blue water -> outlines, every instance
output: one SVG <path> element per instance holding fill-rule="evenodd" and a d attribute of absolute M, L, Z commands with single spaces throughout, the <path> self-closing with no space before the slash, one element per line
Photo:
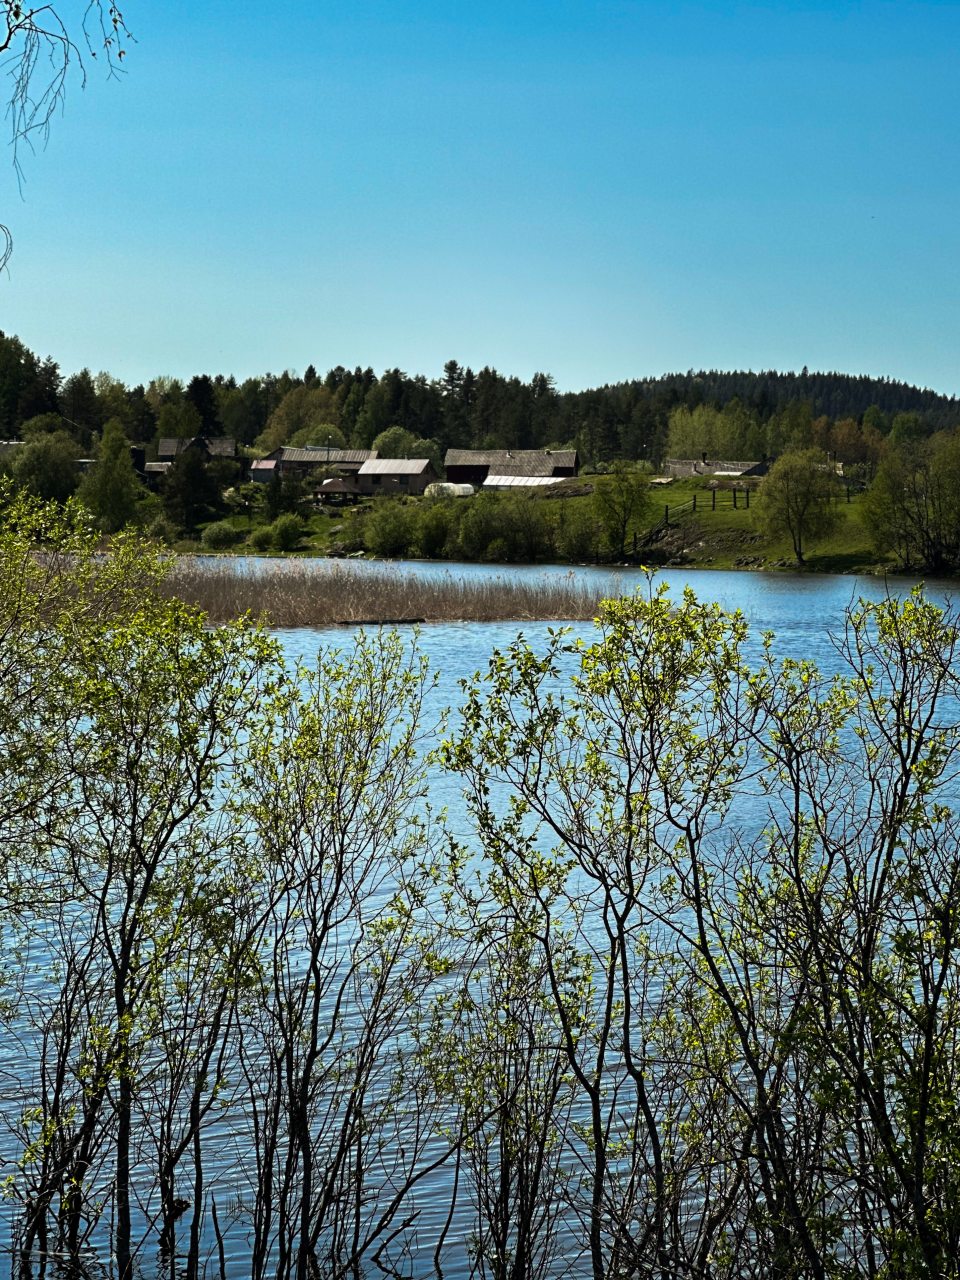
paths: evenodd
<path fill-rule="evenodd" d="M 701 600 L 715 600 L 728 610 L 740 610 L 752 629 L 746 655 L 760 653 L 762 633 L 770 631 L 776 635 L 775 650 L 778 656 L 811 659 L 829 674 L 840 668 L 833 638 L 842 631 L 845 610 L 861 597 L 871 600 L 906 594 L 913 584 L 909 581 L 793 574 L 667 570 L 657 575 L 676 599 L 689 586 Z M 494 648 L 503 649 L 522 633 L 536 648 L 546 644 L 548 626 L 555 630 L 557 623 L 443 623 L 397 629 L 408 642 L 417 644 L 440 679 L 425 708 L 431 733 L 426 746 L 439 745 L 445 713 L 449 707 L 455 720 L 461 681 L 483 671 Z M 538 579 L 574 575 L 614 595 L 649 589 L 649 581 L 644 571 L 544 566 L 507 569 L 493 566 L 400 562 L 392 566 L 398 574 L 414 576 L 448 575 L 465 578 Z M 419 1195 L 422 1260 L 416 1260 L 415 1275 L 424 1277 L 433 1273 L 433 1239 L 442 1226 L 450 1175 L 445 1168 L 422 1185 Z M 348 650 L 353 640 L 349 627 L 319 629 L 289 629 L 278 634 L 288 656 L 310 664 L 319 650 L 334 647 Z M 224 1199 L 239 1190 L 234 1177 L 249 1174 L 227 1121 L 215 1128 L 223 1137 L 223 1150 L 211 1152 L 207 1173 Z M 470 825 L 456 778 L 438 771 L 431 778 L 429 797 L 432 809 L 446 808 L 449 831 L 461 840 L 470 840 Z M 246 1236 L 242 1225 L 227 1234 L 228 1275 L 244 1275 Z M 384 563 L 316 561 L 316 573 L 384 571 Z M 17 1078 L 17 1047 L 8 1045 L 0 1056 L 7 1078 Z M 950 599 L 950 583 L 928 583 L 928 595 L 942 601 Z M 589 638 L 594 629 L 591 623 L 575 623 L 570 626 L 573 636 Z M 98 1239 L 94 1248 L 103 1262 L 108 1260 L 108 1245 Z M 153 1252 L 143 1257 L 144 1274 L 151 1274 Z M 447 1274 L 461 1277 L 466 1271 L 454 1261 Z M 278 572 L 284 572 L 284 562 L 272 561 Z M 239 572 L 249 566 L 238 560 Z"/>
<path fill-rule="evenodd" d="M 665 583 L 676 599 L 689 587 L 701 601 L 717 601 L 724 609 L 741 611 L 756 638 L 769 629 L 777 635 L 777 651 L 783 656 L 806 657 L 823 663 L 828 670 L 833 662 L 830 637 L 842 628 L 844 611 L 859 598 L 873 601 L 906 595 L 917 583 L 908 578 L 666 569 L 654 574 L 653 584 Z M 626 567 L 617 569 L 555 565 L 507 567 L 467 563 L 412 561 L 257 561 L 251 558 L 235 561 L 239 570 L 268 563 L 283 572 L 283 565 L 312 566 L 318 574 L 393 570 L 400 576 L 431 578 L 449 576 L 467 581 L 482 580 L 527 581 L 573 578 L 616 596 L 647 590 L 650 579 L 643 569 Z M 510 642 L 520 631 L 532 640 L 546 634 L 548 624 L 516 623 L 434 623 L 421 627 L 421 646 L 444 677 L 445 688 L 453 689 L 457 679 L 483 667 L 492 648 Z M 311 656 L 321 644 L 342 644 L 349 629 L 333 627 L 325 629 L 294 629 L 282 633 L 285 647 L 294 655 Z M 947 602 L 957 587 L 947 579 L 924 584 L 931 599 Z M 575 634 L 590 634 L 591 624 L 575 624 Z"/>

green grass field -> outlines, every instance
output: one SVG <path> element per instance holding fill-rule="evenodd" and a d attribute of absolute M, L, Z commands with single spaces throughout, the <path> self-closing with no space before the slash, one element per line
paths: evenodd
<path fill-rule="evenodd" d="M 669 510 L 670 530 L 659 545 L 668 553 L 664 558 L 701 567 L 734 568 L 797 569 L 790 539 L 769 540 L 760 533 L 755 520 L 756 491 L 747 492 L 718 487 L 714 504 L 711 489 L 700 480 L 678 480 L 655 490 L 655 513 L 661 520 Z M 841 521 L 835 532 L 805 549 L 806 569 L 812 571 L 837 573 L 872 572 L 887 566 L 874 550 L 860 518 L 860 495 L 840 490 L 838 505 Z"/>

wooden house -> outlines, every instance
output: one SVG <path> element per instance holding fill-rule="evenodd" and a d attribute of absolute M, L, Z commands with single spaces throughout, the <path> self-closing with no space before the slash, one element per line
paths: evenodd
<path fill-rule="evenodd" d="M 526 478 L 535 481 L 573 477 L 579 473 L 579 458 L 576 450 L 482 450 L 448 449 L 445 459 L 446 479 L 452 483 L 464 483 L 482 487 L 490 476 L 513 477 L 518 485 Z"/>
<path fill-rule="evenodd" d="M 374 496 L 379 494 L 402 493 L 422 495 L 427 486 L 438 479 L 430 459 L 384 459 L 376 458 L 363 463 L 357 473 L 357 481 L 360 492 L 366 496 Z"/>

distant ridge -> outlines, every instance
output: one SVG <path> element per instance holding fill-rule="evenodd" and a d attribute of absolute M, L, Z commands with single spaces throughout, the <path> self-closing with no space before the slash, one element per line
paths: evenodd
<path fill-rule="evenodd" d="M 931 430 L 955 426 L 960 420 L 960 399 L 896 380 L 831 372 L 812 372 L 805 368 L 801 372 L 693 370 L 605 385 L 601 391 L 629 388 L 635 397 L 660 406 L 711 404 L 721 408 L 736 398 L 764 420 L 796 401 L 809 402 L 815 416 L 824 415 L 831 418 L 861 417 L 866 410 L 876 405 L 886 416 L 908 411 L 919 413 Z M 576 396 L 590 393 L 567 393 Z"/>

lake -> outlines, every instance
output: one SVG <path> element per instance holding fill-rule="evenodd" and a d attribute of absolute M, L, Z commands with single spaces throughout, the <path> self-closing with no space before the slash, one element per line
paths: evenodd
<path fill-rule="evenodd" d="M 717 601 L 725 610 L 741 610 L 756 638 L 769 629 L 777 635 L 777 651 L 784 656 L 808 657 L 830 668 L 832 650 L 828 635 L 842 625 L 844 611 L 860 597 L 873 601 L 908 594 L 916 581 L 899 577 L 881 577 L 666 569 L 655 572 L 654 584 L 666 583 L 672 595 L 678 596 L 688 587 L 703 601 Z M 446 576 L 472 581 L 576 579 L 616 596 L 647 589 L 648 577 L 643 569 L 554 566 L 498 566 L 469 563 L 398 561 L 299 560 L 286 562 L 300 569 L 309 564 L 321 578 L 326 572 L 378 572 L 394 567 L 399 576 L 434 578 Z M 421 627 L 421 647 L 442 675 L 445 689 L 452 690 L 458 679 L 483 667 L 491 650 L 507 643 L 521 631 L 530 638 L 546 634 L 547 624 L 505 622 L 492 624 L 432 624 Z M 292 655 L 309 657 L 320 644 L 343 644 L 345 627 L 283 631 L 284 645 Z M 944 602 L 951 599 L 957 585 L 948 580 L 928 581 L 925 588 L 932 599 Z M 277 566 L 285 562 L 246 558 L 237 560 L 238 573 L 255 564 Z M 576 635 L 590 634 L 590 624 L 575 624 Z"/>
<path fill-rule="evenodd" d="M 667 570 L 657 574 L 654 582 L 665 582 L 676 599 L 689 586 L 701 600 L 716 600 L 727 610 L 740 610 L 752 628 L 747 653 L 759 654 L 763 632 L 775 633 L 778 656 L 811 659 L 829 674 L 839 668 L 830 636 L 842 630 L 844 611 L 861 596 L 871 601 L 908 592 L 912 584 L 906 581 L 810 575 Z M 444 708 L 455 707 L 460 693 L 458 682 L 484 669 L 493 649 L 503 649 L 521 633 L 536 646 L 547 640 L 547 623 L 433 624 L 419 627 L 417 644 L 441 679 L 427 707 L 428 720 L 437 726 Z M 647 589 L 649 580 L 641 570 L 571 569 L 567 566 L 512 568 L 408 562 L 395 565 L 398 576 L 449 574 L 469 578 L 537 578 L 575 574 L 612 595 Z M 208 1181 L 220 1197 L 221 1210 L 250 1186 L 250 1152 L 233 1121 L 244 1113 L 240 1108 L 212 1121 L 206 1136 Z M 446 1166 L 424 1180 L 416 1196 L 421 1219 L 411 1238 L 411 1272 L 418 1278 L 435 1274 L 433 1248 L 445 1224 L 451 1175 Z M 351 646 L 352 632 L 347 628 L 288 630 L 279 634 L 285 653 L 309 665 L 319 649 Z M 238 1198 L 232 1218 L 225 1220 L 224 1254 L 228 1276 L 249 1275 L 249 1222 Z M 464 841 L 470 838 L 470 827 L 460 795 L 459 779 L 440 773 L 431 782 L 429 799 L 434 809 L 446 806 L 450 831 Z M 10 1041 L 0 1059 L 7 1083 L 5 1107 L 15 1107 L 20 1099 L 16 1083 L 24 1073 L 23 1046 L 31 1042 L 25 1035 L 20 1048 Z M 469 1230 L 467 1222 L 454 1217 L 448 1275 L 461 1278 L 467 1274 L 462 1245 L 454 1236 Z M 107 1264 L 110 1251 L 100 1227 L 89 1240 L 90 1258 Z M 155 1250 L 146 1248 L 142 1260 L 144 1275 L 158 1271 Z M 950 583 L 935 583 L 929 590 L 934 599 L 947 600 L 951 591 Z M 208 1234 L 203 1247 L 210 1275 L 214 1274 L 213 1243 Z M 319 561 L 314 566 L 319 577 L 333 566 L 342 573 L 346 563 Z M 591 624 L 576 623 L 571 633 L 587 638 L 592 632 Z M 13 1206 L 8 1202 L 4 1210 L 4 1226 L 13 1230 Z M 368 572 L 368 562 L 349 562 L 349 571 Z M 150 1202 L 150 1189 L 146 1181 L 141 1186 L 145 1205 Z M 412 641 L 414 628 L 397 628 L 403 637 Z M 583 1268 L 574 1266 L 573 1275 L 583 1274 Z M 372 566 L 383 572 L 382 561 Z"/>

